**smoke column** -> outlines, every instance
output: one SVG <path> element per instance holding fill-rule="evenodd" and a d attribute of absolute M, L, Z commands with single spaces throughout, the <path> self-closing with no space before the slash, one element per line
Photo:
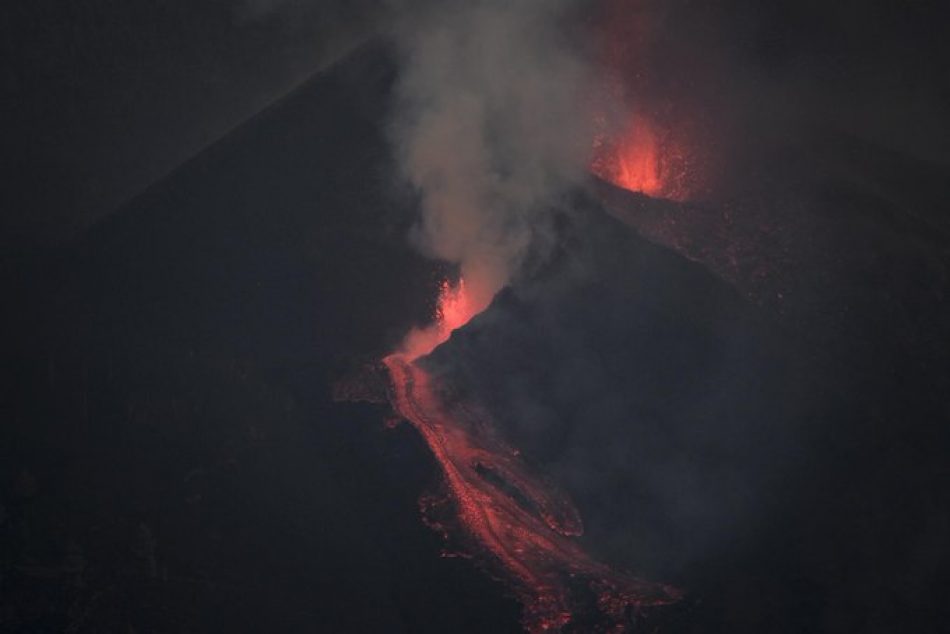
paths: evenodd
<path fill-rule="evenodd" d="M 529 253 L 543 254 L 551 242 L 550 207 L 566 189 L 586 177 L 593 131 L 586 105 L 593 87 L 591 67 L 559 30 L 559 21 L 575 3 L 561 0 L 443 2 L 397 28 L 397 39 L 402 63 L 391 132 L 399 166 L 420 195 L 422 215 L 411 236 L 416 246 L 426 255 L 459 265 L 471 314 L 479 313 L 519 270 Z"/>

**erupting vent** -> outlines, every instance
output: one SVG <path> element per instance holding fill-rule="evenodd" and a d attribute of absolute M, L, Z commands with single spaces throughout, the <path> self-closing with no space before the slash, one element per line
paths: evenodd
<path fill-rule="evenodd" d="M 603 85 L 591 105 L 596 130 L 589 170 L 598 177 L 618 187 L 652 197 L 681 202 L 703 196 L 710 185 L 710 160 L 703 113 L 668 75 L 668 71 L 661 61 L 665 56 L 662 47 L 657 46 L 657 35 L 663 31 L 662 18 L 655 5 L 637 0 L 604 0 L 596 28 L 599 68 Z"/>
<path fill-rule="evenodd" d="M 613 136 L 602 134 L 595 137 L 591 170 L 596 176 L 619 187 L 653 197 L 681 201 L 690 198 L 687 183 L 687 155 L 669 132 L 664 134 L 661 128 L 644 116 L 632 118 L 626 129 L 620 134 Z"/>
<path fill-rule="evenodd" d="M 423 329 L 416 328 L 411 331 L 404 342 L 402 353 L 407 359 L 412 360 L 429 353 L 436 347 L 447 340 L 453 331 L 466 324 L 483 306 L 477 306 L 467 291 L 464 279 L 460 278 L 455 286 L 446 279 L 442 281 L 435 311 L 435 320 L 433 324 Z"/>

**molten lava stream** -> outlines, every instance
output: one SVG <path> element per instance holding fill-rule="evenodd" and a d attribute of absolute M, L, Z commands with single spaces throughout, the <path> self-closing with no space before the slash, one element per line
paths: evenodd
<path fill-rule="evenodd" d="M 524 606 L 524 624 L 530 632 L 557 631 L 571 621 L 573 612 L 582 602 L 573 597 L 569 581 L 580 577 L 597 596 L 597 609 L 615 626 L 624 620 L 626 609 L 670 603 L 679 597 L 676 591 L 666 586 L 647 583 L 616 572 L 591 558 L 572 537 L 579 536 L 584 528 L 573 504 L 526 470 L 516 451 L 502 441 L 485 413 L 465 405 L 444 406 L 434 388 L 432 378 L 414 361 L 419 350 L 445 340 L 450 332 L 444 322 L 449 315 L 467 321 L 464 286 L 453 288 L 443 284 L 435 333 L 417 332 L 416 345 L 382 360 L 390 375 L 390 400 L 395 410 L 419 431 L 441 467 L 449 496 L 468 542 L 474 544 L 477 555 L 496 575 L 509 582 Z M 455 307 L 446 314 L 445 304 Z"/>
<path fill-rule="evenodd" d="M 383 359 L 391 378 L 391 399 L 396 410 L 420 432 L 442 469 L 449 494 L 455 506 L 460 526 L 488 558 L 486 563 L 500 576 L 509 581 L 525 608 L 525 626 L 531 632 L 556 631 L 569 623 L 579 602 L 571 596 L 570 579 L 581 577 L 598 595 L 598 607 L 613 624 L 623 622 L 626 609 L 670 603 L 678 598 L 678 592 L 666 586 L 644 582 L 612 570 L 606 565 L 592 559 L 572 537 L 582 534 L 581 520 L 572 505 L 526 471 L 516 452 L 499 440 L 485 416 L 472 409 L 456 407 L 449 410 L 443 407 L 426 372 L 403 355 L 396 354 Z M 485 477 L 486 470 L 496 477 Z"/>

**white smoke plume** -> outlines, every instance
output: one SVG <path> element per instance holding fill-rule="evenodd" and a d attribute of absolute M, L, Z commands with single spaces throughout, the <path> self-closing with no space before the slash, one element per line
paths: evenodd
<path fill-rule="evenodd" d="M 402 60 L 392 132 L 399 164 L 421 197 L 422 215 L 412 238 L 424 254 L 458 264 L 476 313 L 518 272 L 530 250 L 543 248 L 550 235 L 550 208 L 564 191 L 586 177 L 593 127 L 588 107 L 594 83 L 591 67 L 560 29 L 561 18 L 576 3 L 560 0 L 478 0 L 442 3 L 402 25 L 396 32 Z"/>

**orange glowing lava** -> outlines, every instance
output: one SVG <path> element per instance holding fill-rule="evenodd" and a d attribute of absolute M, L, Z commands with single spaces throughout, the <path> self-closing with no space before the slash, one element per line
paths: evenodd
<path fill-rule="evenodd" d="M 488 416 L 480 409 L 457 401 L 448 406 L 440 396 L 436 382 L 419 366 L 398 353 L 383 360 L 390 377 L 390 400 L 395 410 L 419 431 L 439 464 L 444 476 L 448 498 L 456 513 L 462 540 L 470 545 L 472 555 L 495 576 L 507 582 L 524 606 L 523 625 L 532 633 L 560 631 L 571 622 L 577 611 L 596 611 L 609 631 L 621 631 L 631 609 L 670 603 L 680 598 L 677 591 L 667 586 L 645 582 L 618 572 L 592 558 L 575 539 L 584 531 L 580 516 L 569 500 L 528 470 L 516 451 L 502 441 Z M 577 597 L 578 587 L 586 587 L 593 599 Z"/>
<path fill-rule="evenodd" d="M 474 316 L 472 303 L 466 291 L 464 278 L 460 278 L 457 284 L 453 287 L 448 280 L 443 280 L 440 290 L 436 316 L 443 338 L 440 343 L 446 339 L 455 330 L 463 326 Z"/>
<path fill-rule="evenodd" d="M 629 190 L 655 196 L 661 193 L 663 185 L 660 175 L 660 159 L 657 139 L 651 127 L 643 121 L 636 125 L 631 125 L 630 130 L 617 141 L 602 138 L 595 148 L 595 155 L 591 170 L 601 178 Z"/>
<path fill-rule="evenodd" d="M 485 306 L 478 306 L 467 291 L 464 279 L 460 278 L 455 286 L 447 280 L 442 280 L 435 310 L 434 321 L 430 326 L 423 328 L 414 328 L 407 336 L 402 348 L 402 353 L 410 360 L 426 355 L 448 339 L 453 331 L 463 326 Z"/>
<path fill-rule="evenodd" d="M 670 133 L 661 134 L 661 128 L 647 118 L 640 116 L 631 118 L 626 128 L 614 138 L 602 133 L 595 139 L 591 170 L 598 177 L 624 189 L 657 198 L 663 198 L 680 201 L 687 199 L 689 194 L 686 184 L 686 162 L 684 154 Z"/>
<path fill-rule="evenodd" d="M 702 118 L 688 97 L 674 88 L 678 83 L 667 81 L 662 48 L 657 48 L 657 34 L 661 32 L 663 16 L 658 7 L 663 3 L 649 3 L 642 0 L 604 0 L 597 23 L 598 62 L 603 84 L 590 106 L 596 129 L 589 171 L 596 176 L 619 187 L 655 198 L 684 201 L 703 195 L 708 185 L 709 158 L 706 154 L 701 128 Z"/>

